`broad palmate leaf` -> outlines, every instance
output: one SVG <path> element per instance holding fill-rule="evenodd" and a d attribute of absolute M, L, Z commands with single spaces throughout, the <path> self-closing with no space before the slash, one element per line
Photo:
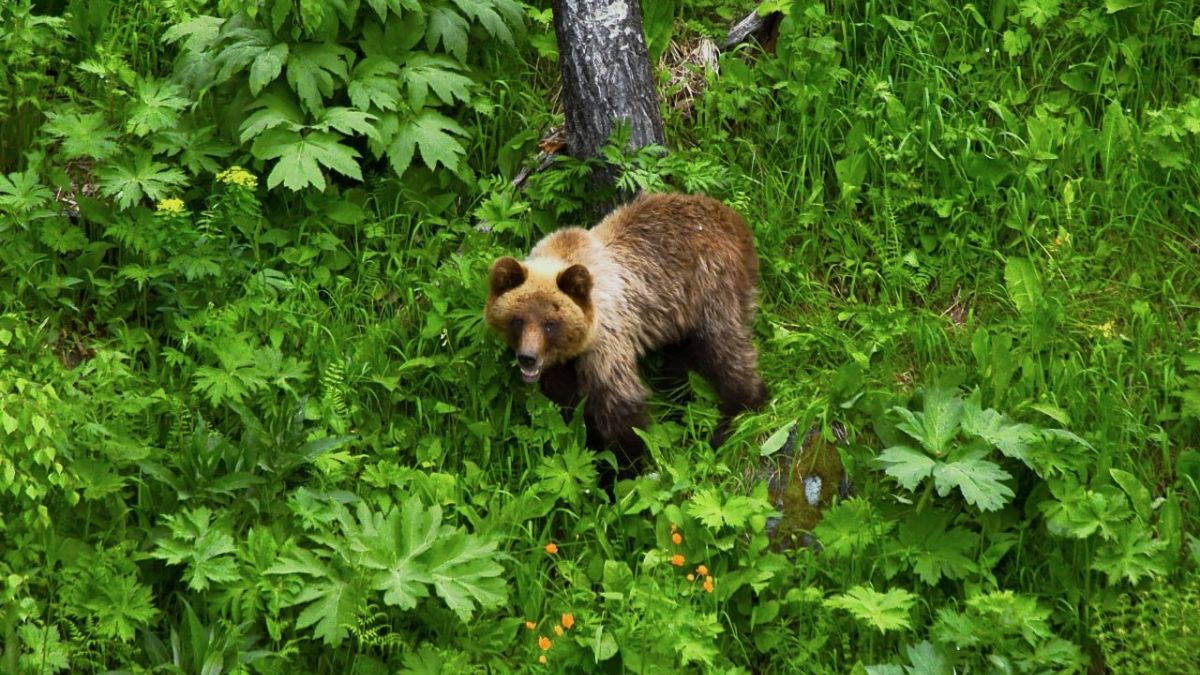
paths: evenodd
<path fill-rule="evenodd" d="M 372 105 L 383 111 L 394 111 L 399 104 L 400 94 L 398 77 L 400 67 L 393 61 L 379 56 L 369 56 L 355 65 L 347 90 L 352 105 L 359 110 L 368 110 Z"/>
<path fill-rule="evenodd" d="M 292 190 L 300 190 L 311 185 L 323 191 L 327 184 L 321 167 L 329 168 L 357 180 L 362 180 L 360 167 L 356 159 L 359 155 L 358 151 L 340 143 L 342 136 L 329 132 L 313 132 L 303 136 L 296 132 L 281 128 L 275 128 L 265 132 L 256 139 L 252 147 L 252 154 L 261 159 L 278 159 L 267 180 L 268 189 L 281 184 Z"/>
<path fill-rule="evenodd" d="M 876 461 L 884 467 L 887 474 L 895 478 L 902 486 L 911 491 L 915 490 L 922 480 L 930 476 L 937 462 L 920 451 L 906 446 L 895 446 L 882 451 Z"/>
<path fill-rule="evenodd" d="M 142 137 L 154 132 L 174 127 L 178 124 L 180 112 L 188 105 L 188 100 L 182 96 L 182 92 L 177 85 L 163 82 L 141 81 L 137 87 L 137 98 L 127 112 L 126 129 L 137 136 Z"/>
<path fill-rule="evenodd" d="M 233 538 L 225 525 L 211 522 L 213 514 L 207 507 L 188 510 L 179 515 L 166 516 L 165 521 L 172 535 L 160 539 L 151 555 L 173 565 L 186 564 L 184 578 L 189 588 L 198 591 L 205 591 L 211 582 L 221 583 L 235 581 L 238 577 L 238 569 L 233 554 L 236 549 Z"/>
<path fill-rule="evenodd" d="M 697 491 L 687 505 L 688 515 L 699 520 L 707 528 L 715 532 L 723 526 L 738 528 L 744 527 L 749 518 L 757 513 L 765 515 L 773 510 L 767 501 L 750 496 L 738 495 L 730 496 L 728 500 L 722 502 L 720 495 L 717 491 L 710 488 Z"/>
<path fill-rule="evenodd" d="M 334 95 L 334 77 L 345 83 L 348 78 L 347 62 L 352 55 L 350 51 L 331 43 L 304 43 L 292 48 L 287 58 L 286 67 L 287 80 L 300 99 L 302 105 L 309 113 L 319 113 L 324 107 L 324 99 Z"/>
<path fill-rule="evenodd" d="M 443 104 L 452 104 L 457 100 L 466 102 L 474 82 L 470 77 L 460 74 L 461 66 L 452 59 L 440 56 L 418 54 L 408 59 L 400 73 L 405 83 L 409 103 L 415 112 L 424 109 L 430 90 Z"/>
<path fill-rule="evenodd" d="M 910 627 L 909 613 L 916 600 L 916 596 L 902 588 L 891 589 L 886 593 L 881 593 L 867 586 L 856 586 L 845 593 L 824 600 L 827 606 L 847 610 L 858 619 L 883 632 Z"/>
<path fill-rule="evenodd" d="M 917 518 L 911 518 L 901 523 L 897 532 L 899 542 L 903 545 L 902 554 L 910 563 L 914 571 L 928 585 L 935 585 L 943 576 L 953 579 L 961 579 L 978 569 L 973 559 L 979 548 L 980 536 L 959 526 L 948 529 L 953 514 L 949 512 L 934 511 Z"/>
<path fill-rule="evenodd" d="M 47 112 L 47 121 L 44 130 L 61 141 L 60 151 L 65 159 L 81 157 L 90 157 L 96 159 L 105 159 L 117 153 L 121 149 L 116 140 L 116 134 L 109 126 L 103 115 L 99 112 L 84 114 Z"/>
<path fill-rule="evenodd" d="M 962 430 L 967 434 L 981 438 L 1001 451 L 1004 455 L 1028 463 L 1029 443 L 1039 438 L 1040 430 L 1032 425 L 1013 422 L 1000 413 L 992 409 L 982 409 L 980 402 L 980 392 L 977 388 L 964 402 L 962 422 Z"/>
<path fill-rule="evenodd" d="M 1010 474 L 992 461 L 974 458 L 967 458 L 956 461 L 937 465 L 933 470 L 935 485 L 940 496 L 946 496 L 953 488 L 958 488 L 967 502 L 985 511 L 998 510 L 1014 496 L 1013 490 L 1000 481 L 1011 478 Z"/>
<path fill-rule="evenodd" d="M 465 136 L 469 133 L 452 120 L 432 110 L 426 109 L 417 116 L 403 123 L 396 133 L 387 151 L 390 162 L 397 175 L 403 175 L 411 164 L 415 152 L 419 149 L 421 159 L 430 169 L 434 169 L 440 164 L 452 170 L 457 170 L 461 158 L 466 152 L 462 144 L 450 134 Z"/>
<path fill-rule="evenodd" d="M 414 609 L 419 599 L 428 597 L 431 584 L 438 596 L 464 621 L 469 620 L 477 607 L 488 608 L 497 606 L 505 599 L 505 585 L 501 576 L 503 569 L 494 559 L 495 541 L 485 540 L 443 523 L 441 506 L 427 507 L 416 497 L 406 501 L 401 507 L 382 514 L 372 512 L 364 505 L 359 506 L 356 519 L 346 522 L 347 534 L 354 550 L 363 552 L 362 566 L 377 572 L 371 577 L 371 588 L 384 592 L 384 602 L 405 609 Z"/>
<path fill-rule="evenodd" d="M 487 608 L 496 607 L 505 600 L 505 585 L 501 575 L 504 569 L 492 559 L 497 544 L 493 541 L 483 541 L 458 529 L 447 538 L 442 538 L 428 556 L 428 563 L 437 593 L 464 622 L 470 620 L 476 606 Z"/>
<path fill-rule="evenodd" d="M 896 427 L 921 443 L 924 448 L 934 455 L 940 457 L 945 456 L 951 449 L 950 445 L 958 430 L 962 415 L 963 402 L 954 389 L 940 384 L 926 388 L 923 412 L 914 412 L 902 407 L 893 408 L 893 411 L 901 416 L 902 420 Z"/>
<path fill-rule="evenodd" d="M 308 550 L 297 547 L 266 570 L 265 574 L 278 575 L 304 575 L 303 588 L 285 605 L 290 606 L 307 605 L 297 619 L 297 628 L 315 626 L 313 634 L 331 646 L 338 646 L 347 636 L 350 627 L 356 624 L 359 613 L 365 605 L 365 599 L 360 588 L 346 580 L 339 567 L 328 564 Z"/>
<path fill-rule="evenodd" d="M 100 167 L 96 172 L 99 179 L 100 192 L 106 196 L 115 198 L 119 208 L 126 209 L 136 204 L 146 197 L 156 200 L 166 197 L 172 189 L 185 185 L 186 177 L 179 169 L 169 168 L 167 164 L 154 161 L 148 152 L 136 151 L 132 159 L 115 161 Z"/>
<path fill-rule="evenodd" d="M 347 626 L 352 626 L 361 608 L 369 601 L 368 592 L 382 592 L 383 603 L 406 610 L 416 609 L 419 601 L 436 593 L 464 622 L 470 620 L 476 610 L 494 608 L 504 602 L 506 591 L 502 567 L 496 560 L 496 542 L 444 523 L 441 506 L 427 507 L 415 496 L 399 507 L 376 513 L 361 501 L 353 515 L 339 506 L 339 532 L 315 534 L 311 538 L 320 547 L 314 552 L 299 547 L 270 568 L 267 573 L 305 576 L 304 589 L 288 604 L 307 605 L 298 619 L 298 628 L 313 625 L 316 636 L 335 646 L 345 639 Z"/>

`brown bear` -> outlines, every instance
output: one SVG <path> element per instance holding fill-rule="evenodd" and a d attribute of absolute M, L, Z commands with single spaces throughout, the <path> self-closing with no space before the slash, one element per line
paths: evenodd
<path fill-rule="evenodd" d="M 769 396 L 757 368 L 757 354 L 751 339 L 759 268 L 751 231 L 737 212 L 711 197 L 676 194 L 643 195 L 615 210 L 589 231 L 575 226 L 558 230 L 537 243 L 524 263 L 506 255 L 493 262 L 484 319 L 515 351 L 521 375 L 526 383 L 541 382 L 543 392 L 570 415 L 582 398 L 590 446 L 611 449 L 617 454 L 619 477 L 631 476 L 643 457 L 645 446 L 633 429 L 648 427 L 647 390 L 639 376 L 639 359 L 649 351 L 666 349 L 711 382 L 720 400 L 722 417 L 712 441 L 716 447 L 724 442 L 732 416 L 761 406 Z"/>

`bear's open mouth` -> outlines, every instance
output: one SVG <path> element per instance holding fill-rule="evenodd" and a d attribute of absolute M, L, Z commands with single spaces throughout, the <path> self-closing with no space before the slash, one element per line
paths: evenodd
<path fill-rule="evenodd" d="M 541 366 L 537 365 L 531 367 L 519 366 L 522 378 L 527 383 L 533 383 L 539 380 L 542 370 Z"/>

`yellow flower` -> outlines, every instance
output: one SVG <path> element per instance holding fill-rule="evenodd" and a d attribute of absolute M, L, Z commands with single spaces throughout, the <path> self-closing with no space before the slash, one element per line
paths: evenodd
<path fill-rule="evenodd" d="M 536 623 L 530 620 L 525 621 L 525 627 L 530 631 L 534 630 L 536 627 Z"/>
<path fill-rule="evenodd" d="M 562 637 L 564 630 L 561 625 L 556 625 L 553 629 L 557 637 Z"/>
<path fill-rule="evenodd" d="M 157 205 L 157 211 L 162 213 L 171 214 L 178 214 L 183 212 L 185 205 L 181 199 L 175 198 L 167 198 L 159 201 Z"/>
<path fill-rule="evenodd" d="M 561 619 L 562 626 L 568 629 L 572 628 L 575 622 L 574 617 L 572 613 L 563 613 Z"/>
<path fill-rule="evenodd" d="M 547 659 L 545 655 L 540 655 L 537 661 L 538 661 L 539 664 L 544 665 L 547 663 Z"/>
<path fill-rule="evenodd" d="M 683 555 L 679 554 L 674 554 L 670 559 L 671 564 L 677 567 L 681 567 L 685 563 L 685 559 Z"/>
<path fill-rule="evenodd" d="M 539 648 L 543 651 L 546 651 L 550 649 L 552 644 L 551 640 L 547 637 L 543 635 L 544 636 L 539 636 L 538 643 Z"/>
<path fill-rule="evenodd" d="M 689 582 L 690 582 L 694 581 L 695 577 L 696 576 L 692 573 L 688 573 L 686 577 Z"/>
<path fill-rule="evenodd" d="M 703 563 L 696 568 L 697 573 L 702 576 L 707 576 L 709 573 L 708 568 Z"/>
<path fill-rule="evenodd" d="M 713 578 L 710 576 L 705 579 L 703 584 L 703 588 L 706 592 L 711 593 L 713 592 L 714 588 Z"/>
<path fill-rule="evenodd" d="M 236 165 L 224 171 L 219 172 L 216 177 L 220 181 L 224 183 L 236 185 L 252 189 L 257 187 L 258 181 L 257 176 Z"/>
<path fill-rule="evenodd" d="M 558 550 L 557 546 L 554 542 L 550 542 L 545 545 L 544 549 L 547 554 L 552 555 L 557 554 Z"/>
<path fill-rule="evenodd" d="M 679 532 L 672 533 L 672 542 L 677 545 L 682 544 L 682 536 Z"/>

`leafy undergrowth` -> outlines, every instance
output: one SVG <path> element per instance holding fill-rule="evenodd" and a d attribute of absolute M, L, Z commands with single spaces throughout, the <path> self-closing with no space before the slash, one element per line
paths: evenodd
<path fill-rule="evenodd" d="M 696 672 L 1190 672 L 1196 647 L 1200 477 L 1200 89 L 1200 22 L 1191 3 L 1022 1 L 981 7 L 943 3 L 769 2 L 785 15 L 770 54 L 741 49 L 712 60 L 688 57 L 751 7 L 731 0 L 646 3 L 646 30 L 658 72 L 672 153 L 606 151 L 628 187 L 710 193 L 737 207 L 754 227 L 763 267 L 757 341 L 773 399 L 716 452 L 706 442 L 717 420 L 712 391 L 696 378 L 691 399 L 655 398 L 651 470 L 609 499 L 597 487 L 597 456 L 541 395 L 519 384 L 509 356 L 480 320 L 486 272 L 493 257 L 524 251 L 547 230 L 584 221 L 587 165 L 563 159 L 511 187 L 561 113 L 550 107 L 558 77 L 549 4 L 503 0 L 103 3 L 19 1 L 0 6 L 0 308 L 0 672 L 414 673 L 499 671 Z M 801 548 L 780 545 L 777 494 L 754 468 L 777 457 L 788 430 L 818 428 L 855 488 L 852 496 L 822 492 L 829 505 Z"/>

